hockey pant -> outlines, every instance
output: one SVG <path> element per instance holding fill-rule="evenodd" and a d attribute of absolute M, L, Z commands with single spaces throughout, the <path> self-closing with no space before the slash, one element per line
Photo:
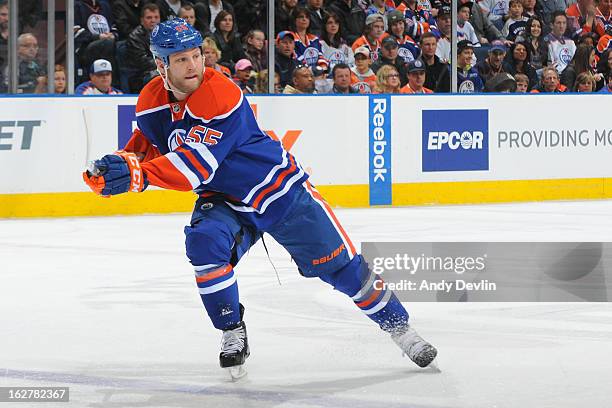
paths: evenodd
<path fill-rule="evenodd" d="M 238 261 L 259 238 L 262 232 L 268 233 L 289 252 L 304 277 L 317 277 L 331 285 L 337 290 L 351 297 L 358 308 L 384 330 L 390 332 L 403 329 L 408 322 L 408 314 L 393 292 L 384 288 L 379 277 L 369 270 L 363 257 L 357 253 L 352 243 L 329 206 L 315 188 L 307 182 L 296 193 L 296 197 L 286 216 L 272 227 L 263 231 L 258 231 L 241 219 L 239 214 L 221 201 L 212 203 L 202 199 L 198 200 L 189 226 L 185 227 L 187 256 L 194 268 L 196 281 L 200 295 L 213 325 L 220 330 L 232 327 L 240 322 L 238 290 L 234 268 Z"/>

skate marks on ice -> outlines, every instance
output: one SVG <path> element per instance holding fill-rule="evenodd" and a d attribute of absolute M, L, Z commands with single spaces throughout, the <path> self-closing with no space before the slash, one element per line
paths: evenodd
<path fill-rule="evenodd" d="M 184 408 L 205 406 L 209 408 L 233 406 L 266 407 L 308 407 L 335 408 L 339 407 L 370 408 L 378 408 L 382 405 L 374 393 L 366 394 L 364 398 L 335 396 L 334 393 L 357 390 L 363 387 L 378 386 L 414 375 L 424 374 L 426 370 L 405 370 L 343 379 L 307 382 L 280 387 L 272 385 L 268 387 L 250 381 L 248 376 L 236 382 L 225 381 L 217 382 L 208 379 L 206 387 L 195 383 L 200 379 L 195 376 L 202 373 L 201 366 L 195 366 L 187 370 L 192 371 L 191 384 L 186 381 L 182 384 L 169 381 L 162 381 L 124 378 L 113 376 L 96 376 L 81 374 L 26 370 L 0 369 L 0 377 L 5 385 L 7 380 L 17 381 L 21 385 L 38 386 L 61 385 L 70 387 L 70 401 L 81 406 L 95 407 L 126 408 L 145 407 Z M 385 400 L 384 407 L 395 408 L 450 408 L 450 406 L 425 403 L 396 402 Z M 132 373 L 141 377 L 142 373 Z"/>

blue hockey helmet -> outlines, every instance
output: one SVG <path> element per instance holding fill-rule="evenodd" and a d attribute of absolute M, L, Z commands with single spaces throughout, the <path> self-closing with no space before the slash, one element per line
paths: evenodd
<path fill-rule="evenodd" d="M 203 44 L 203 39 L 201 34 L 183 19 L 178 18 L 159 23 L 152 31 L 150 39 L 150 49 L 154 57 L 162 60 L 165 65 L 169 65 L 169 55 L 193 48 L 199 47 Z"/>

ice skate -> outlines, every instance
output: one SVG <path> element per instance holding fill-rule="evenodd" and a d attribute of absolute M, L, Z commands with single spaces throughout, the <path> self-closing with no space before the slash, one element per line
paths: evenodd
<path fill-rule="evenodd" d="M 437 354 L 437 349 L 418 335 L 418 334 L 412 327 L 408 326 L 406 330 L 402 330 L 391 336 L 393 340 L 412 361 L 422 368 L 426 367 L 432 363 Z"/>
<path fill-rule="evenodd" d="M 247 373 L 244 364 L 247 358 L 250 354 L 245 323 L 242 320 L 236 327 L 223 331 L 221 346 L 221 350 L 219 358 L 221 367 L 226 369 L 234 381 L 246 375 Z"/>

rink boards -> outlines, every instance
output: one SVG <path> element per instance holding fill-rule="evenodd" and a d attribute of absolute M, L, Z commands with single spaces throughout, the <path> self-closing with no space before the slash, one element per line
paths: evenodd
<path fill-rule="evenodd" d="M 387 205 L 457 204 L 574 199 L 600 199 L 612 197 L 610 156 L 612 145 L 611 96 L 603 95 L 451 95 L 291 96 L 257 96 L 248 98 L 263 130 L 278 140 L 299 159 L 315 184 L 333 206 L 360 207 Z M 136 97 L 0 97 L 0 217 L 24 217 L 161 213 L 190 211 L 194 201 L 194 194 L 156 190 L 104 199 L 88 192 L 80 176 L 87 162 L 119 148 L 128 140 L 135 125 L 134 108 Z"/>

